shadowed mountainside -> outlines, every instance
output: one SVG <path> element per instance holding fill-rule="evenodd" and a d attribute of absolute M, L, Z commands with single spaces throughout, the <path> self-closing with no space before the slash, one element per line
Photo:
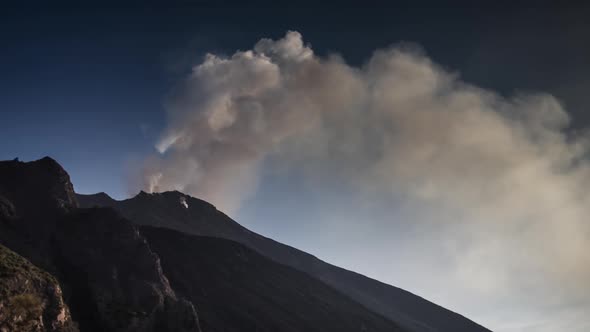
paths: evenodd
<path fill-rule="evenodd" d="M 72 317 L 78 323 L 81 331 L 157 331 L 180 332 L 199 331 L 198 322 L 195 311 L 191 303 L 177 298 L 161 270 L 159 259 L 149 246 L 135 225 L 119 216 L 114 210 L 105 208 L 79 209 L 68 173 L 53 159 L 47 157 L 33 162 L 5 161 L 0 162 L 0 243 L 21 255 L 55 276 L 64 292 L 64 298 L 71 311 Z M 3 282 L 16 276 L 2 276 Z"/>
<path fill-rule="evenodd" d="M 369 278 L 357 273 L 334 266 L 302 251 L 275 241 L 248 230 L 205 201 L 186 195 L 177 191 L 151 194 L 143 192 L 128 200 L 116 201 L 104 193 L 92 195 L 77 195 L 79 203 L 84 207 L 99 206 L 108 206 L 114 208 L 127 218 L 138 224 L 173 229 L 190 234 L 228 239 L 241 243 L 276 262 L 287 265 L 304 272 L 326 283 L 377 313 L 386 317 L 412 331 L 469 332 L 485 332 L 489 330 L 462 316 L 404 290 Z"/>
<path fill-rule="evenodd" d="M 237 242 L 216 238 L 194 236 L 168 229 L 144 226 L 140 229 L 162 260 L 162 266 L 172 286 L 176 291 L 195 303 L 199 311 L 199 316 L 203 330 L 210 332 L 266 332 L 277 331 L 290 332 L 305 331 L 309 332 L 332 331 L 349 332 L 358 331 L 403 331 L 397 325 L 381 316 L 374 313 L 337 291 L 304 273 L 287 266 L 276 263 Z"/>

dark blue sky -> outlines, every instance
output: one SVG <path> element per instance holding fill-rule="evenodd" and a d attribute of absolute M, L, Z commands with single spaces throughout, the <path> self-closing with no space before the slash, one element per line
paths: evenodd
<path fill-rule="evenodd" d="M 370 56 L 373 50 L 404 41 L 418 44 L 438 63 L 460 74 L 463 80 L 510 95 L 519 91 L 545 91 L 563 100 L 577 127 L 585 127 L 590 120 L 588 113 L 590 80 L 590 7 L 558 7 L 556 2 L 541 8 L 539 2 L 506 6 L 467 7 L 463 5 L 410 7 L 373 2 L 358 5 L 341 3 L 337 6 L 290 5 L 285 7 L 256 4 L 233 6 L 194 1 L 129 2 L 125 5 L 104 3 L 91 6 L 55 1 L 41 5 L 31 2 L 3 6 L 0 12 L 0 159 L 18 158 L 29 160 L 51 155 L 64 165 L 71 175 L 78 192 L 106 191 L 116 197 L 127 196 L 126 178 L 131 164 L 153 150 L 153 145 L 165 123 L 164 101 L 171 89 L 206 52 L 230 54 L 237 49 L 248 49 L 262 37 L 278 38 L 288 30 L 298 30 L 319 54 L 339 53 L 351 64 L 359 65 Z"/>
<path fill-rule="evenodd" d="M 49 154 L 68 170 L 78 193 L 106 192 L 117 199 L 129 196 L 129 180 L 148 155 L 156 154 L 154 147 L 167 123 L 165 104 L 170 95 L 207 52 L 224 55 L 251 48 L 261 38 L 283 39 L 287 30 L 298 30 L 317 56 L 338 53 L 352 66 L 362 66 L 375 51 L 401 42 L 418 44 L 432 61 L 459 75 L 461 80 L 509 97 L 530 92 L 546 92 L 560 99 L 573 120 L 570 130 L 590 127 L 590 5 L 564 5 L 556 1 L 473 1 L 443 6 L 414 1 L 394 4 L 390 1 L 336 2 L 288 2 L 289 6 L 265 5 L 260 2 L 232 5 L 227 1 L 19 1 L 0 5 L 0 159 L 34 160 Z M 400 170 L 414 170 L 406 180 L 406 173 L 388 176 L 389 158 L 384 158 L 385 177 L 372 178 L 382 165 L 376 162 L 358 171 L 345 165 L 349 155 L 336 148 L 316 159 L 320 173 L 308 178 L 299 169 L 282 172 L 267 165 L 268 146 L 256 171 L 256 187 L 246 194 L 236 219 L 249 229 L 304 250 L 330 262 L 411 291 L 461 313 L 497 331 L 587 331 L 589 302 L 587 282 L 588 243 L 587 219 L 590 196 L 586 192 L 590 165 L 573 152 L 588 152 L 588 145 L 561 141 L 561 128 L 550 129 L 549 147 L 537 142 L 536 130 L 520 140 L 505 134 L 523 128 L 507 126 L 495 110 L 474 112 L 493 117 L 476 118 L 476 125 L 454 126 L 463 122 L 463 112 L 441 113 L 448 118 L 419 119 L 417 131 L 451 133 L 465 129 L 455 147 L 437 143 L 440 136 L 422 135 L 438 154 L 431 165 L 421 161 L 396 164 Z M 376 146 L 375 151 L 402 161 L 422 142 L 410 129 L 395 148 Z M 360 117 L 351 117 L 344 129 L 353 129 L 359 123 L 359 133 L 372 131 L 377 120 L 357 111 Z M 219 174 L 206 173 L 206 178 L 223 183 L 235 170 L 230 168 Z M 354 184 L 340 183 L 339 168 L 351 173 Z M 362 141 L 356 150 L 373 152 L 372 140 Z M 339 138 L 350 133 L 337 126 L 327 133 Z M 200 180 L 197 174 L 180 167 L 182 175 Z M 362 161 L 367 154 L 353 152 L 352 157 Z M 224 165 L 232 165 L 234 159 L 220 158 Z M 554 106 L 552 116 L 563 114 Z"/>

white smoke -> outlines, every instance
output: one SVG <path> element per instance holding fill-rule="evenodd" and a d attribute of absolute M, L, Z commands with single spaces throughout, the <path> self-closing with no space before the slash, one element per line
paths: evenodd
<path fill-rule="evenodd" d="M 187 202 L 186 197 L 182 196 L 181 198 L 180 196 L 179 202 L 180 200 L 180 205 L 187 209 L 189 208 L 187 207 L 189 207 Z"/>
<path fill-rule="evenodd" d="M 546 306 L 586 302 L 590 292 L 590 189 L 590 168 L 587 160 L 588 146 L 585 136 L 567 136 L 569 117 L 555 97 L 545 94 L 520 95 L 509 99 L 461 81 L 457 75 L 439 67 L 414 47 L 402 46 L 376 51 L 366 64 L 359 68 L 348 65 L 339 56 L 317 57 L 298 32 L 288 32 L 282 40 L 260 40 L 252 50 L 237 52 L 229 58 L 209 54 L 196 66 L 169 103 L 169 125 L 157 145 L 160 156 L 154 156 L 146 162 L 144 188 L 148 190 L 177 190 L 206 199 L 232 214 L 246 197 L 255 193 L 261 165 L 270 163 L 286 172 L 297 171 L 319 187 L 336 180 L 357 194 L 378 197 L 392 194 L 422 209 L 416 220 L 434 220 L 444 226 L 448 253 L 454 258 L 448 265 L 449 277 L 459 285 L 482 297 L 501 294 L 531 301 L 547 301 Z"/>

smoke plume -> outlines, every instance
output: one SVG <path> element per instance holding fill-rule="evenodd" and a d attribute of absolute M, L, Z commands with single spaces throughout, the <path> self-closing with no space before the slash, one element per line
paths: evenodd
<path fill-rule="evenodd" d="M 434 222 L 440 229 L 445 252 L 452 258 L 446 267 L 445 278 L 470 294 L 487 300 L 495 296 L 498 304 L 508 300 L 509 304 L 543 302 L 543 308 L 587 305 L 590 294 L 590 170 L 587 158 L 589 148 L 586 136 L 568 133 L 569 117 L 558 100 L 547 94 L 523 94 L 508 98 L 461 81 L 458 75 L 435 64 L 416 47 L 404 45 L 376 51 L 362 67 L 349 66 L 337 55 L 322 57 L 316 55 L 299 33 L 290 31 L 280 40 L 261 39 L 251 50 L 237 52 L 228 58 L 209 53 L 174 93 L 168 104 L 169 124 L 156 146 L 159 153 L 146 161 L 144 188 L 149 191 L 178 190 L 210 201 L 231 214 L 237 213 L 243 200 L 256 193 L 261 168 L 271 167 L 281 172 L 296 173 L 316 186 L 338 183 L 360 197 L 393 197 L 403 206 L 420 207 L 413 222 Z"/>

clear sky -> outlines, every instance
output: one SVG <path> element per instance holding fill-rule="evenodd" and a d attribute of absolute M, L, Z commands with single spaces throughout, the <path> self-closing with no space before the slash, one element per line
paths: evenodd
<path fill-rule="evenodd" d="M 590 6 L 559 6 L 556 1 L 470 7 L 461 4 L 414 7 L 375 1 L 358 5 L 343 1 L 336 5 L 233 5 L 194 1 L 130 2 L 126 5 L 104 2 L 93 6 L 54 1 L 40 5 L 33 3 L 5 5 L 0 12 L 0 159 L 34 160 L 49 154 L 69 171 L 78 193 L 106 192 L 116 198 L 127 198 L 139 189 L 135 180 L 146 157 L 159 154 L 154 146 L 193 118 L 173 109 L 180 90 L 193 88 L 187 80 L 192 70 L 204 62 L 206 52 L 222 59 L 253 48 L 261 38 L 284 39 L 287 31 L 298 31 L 305 46 L 326 63 L 330 54 L 339 54 L 345 63 L 344 72 L 362 70 L 360 84 L 371 86 L 374 74 L 363 72 L 376 50 L 398 47 L 423 50 L 407 59 L 420 63 L 423 55 L 447 75 L 510 100 L 519 95 L 541 93 L 552 95 L 571 118 L 569 127 L 553 129 L 553 117 L 547 126 L 568 138 L 589 125 L 590 85 Z M 576 301 L 553 294 L 549 322 L 539 320 L 548 308 L 527 309 L 534 298 L 527 294 L 508 300 L 520 317 L 498 307 L 505 303 L 478 289 L 461 292 L 460 281 L 467 275 L 478 279 L 483 289 L 487 280 L 471 269 L 478 265 L 463 264 L 451 271 L 444 268 L 445 257 L 421 258 L 446 250 L 469 250 L 453 242 L 462 236 L 477 238 L 469 227 L 433 223 L 432 214 L 410 209 L 421 205 L 412 200 L 408 203 L 401 189 L 375 200 L 374 196 L 347 192 L 347 185 L 320 172 L 326 160 L 289 152 L 289 158 L 276 157 L 256 159 L 256 182 L 227 184 L 251 188 L 232 215 L 248 227 L 342 265 L 421 294 L 500 331 L 538 331 L 571 325 L 571 331 L 582 331 L 590 324 L 576 316 L 588 307 L 571 305 Z M 471 217 L 512 219 L 513 214 L 477 214 L 458 208 L 440 217 L 458 219 Z M 492 244 L 472 250 L 485 253 L 479 256 L 461 256 L 460 262 L 500 258 Z M 479 160 L 444 150 L 457 158 L 450 162 L 437 160 L 453 170 Z M 544 187 L 535 175 L 526 175 L 541 188 L 571 188 L 561 183 L 571 179 L 561 175 Z M 203 181 L 188 180 L 182 187 L 194 194 L 203 191 Z M 453 171 L 430 180 L 440 186 L 456 181 Z M 182 156 L 183 147 L 173 147 L 170 157 L 183 162 L 203 161 Z M 190 137 L 188 153 L 202 153 L 199 138 Z M 239 75 L 230 89 L 248 89 L 260 83 L 247 80 L 238 85 Z M 276 171 L 295 157 L 293 165 L 306 164 L 296 171 Z M 331 179 L 312 189 L 306 184 L 317 176 Z M 523 208 L 515 223 L 536 217 Z M 192 78 L 200 88 L 209 76 L 205 73 Z M 585 212 L 559 196 L 569 211 Z M 415 275 L 441 274 L 439 282 Z M 484 225 L 476 229 L 501 234 L 495 227 Z M 155 166 L 171 172 L 179 169 L 166 164 Z M 453 193 L 469 198 L 471 188 Z M 401 183 L 396 179 L 395 186 L 415 188 L 415 184 Z M 485 176 L 495 175 L 482 161 Z M 538 141 L 526 139 L 526 143 L 539 149 Z M 581 248 L 588 249 L 588 239 L 581 239 Z M 408 122 L 420 131 L 424 123 Z M 286 51 L 268 46 L 267 53 Z M 314 92 L 303 90 L 302 95 L 314 98 Z M 451 205 L 456 203 L 438 200 L 434 204 Z M 335 155 L 347 163 L 350 155 Z M 425 142 L 409 134 L 411 142 Z M 309 163 L 314 176 L 305 175 Z M 526 273 L 546 267 L 534 265 Z M 454 295 L 444 290 L 448 281 Z M 260 78 L 248 71 L 245 78 Z M 332 133 L 339 139 L 343 128 Z M 202 175 L 217 174 L 215 168 Z M 496 126 L 495 119 L 484 128 Z M 494 202 L 504 208 L 508 202 Z M 502 276 L 515 278 L 513 273 Z"/>

